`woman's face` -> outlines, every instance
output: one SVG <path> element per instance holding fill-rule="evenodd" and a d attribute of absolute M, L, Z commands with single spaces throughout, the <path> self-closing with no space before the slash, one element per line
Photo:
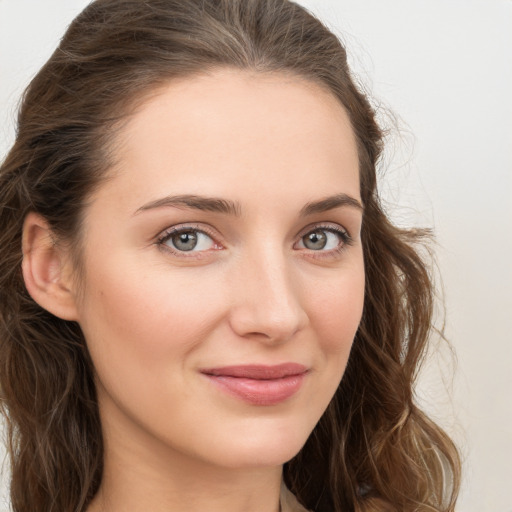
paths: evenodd
<path fill-rule="evenodd" d="M 299 451 L 327 406 L 342 377 L 362 311 L 364 288 L 364 270 L 360 233 L 362 214 L 360 202 L 357 148 L 347 115 L 336 99 L 317 85 L 290 76 L 219 70 L 208 75 L 173 82 L 146 101 L 119 132 L 112 178 L 99 187 L 85 213 L 83 289 L 77 305 L 77 319 L 83 330 L 95 368 L 99 405 L 107 447 L 152 457 L 173 456 L 233 468 L 282 465 Z"/>

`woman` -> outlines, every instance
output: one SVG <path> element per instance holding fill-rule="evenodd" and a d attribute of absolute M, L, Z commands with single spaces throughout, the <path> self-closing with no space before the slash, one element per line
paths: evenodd
<path fill-rule="evenodd" d="M 379 205 L 375 169 L 383 139 L 369 102 L 355 87 L 347 67 L 345 50 L 335 36 L 303 8 L 284 0 L 156 0 L 138 1 L 96 0 L 73 22 L 55 53 L 31 83 L 21 105 L 16 142 L 2 165 L 0 177 L 1 287 L 1 383 L 12 467 L 11 500 L 15 512 L 180 510 L 453 511 L 459 480 L 458 455 L 451 441 L 413 402 L 412 384 L 430 333 L 433 295 L 428 270 L 414 247 L 424 233 L 395 228 Z"/>

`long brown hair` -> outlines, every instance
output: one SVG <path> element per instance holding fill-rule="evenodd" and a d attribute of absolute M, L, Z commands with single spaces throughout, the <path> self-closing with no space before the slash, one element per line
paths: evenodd
<path fill-rule="evenodd" d="M 102 477 L 103 445 L 91 363 L 82 333 L 77 323 L 61 320 L 38 306 L 27 293 L 21 273 L 21 239 L 23 220 L 30 210 L 45 216 L 56 238 L 79 246 L 82 212 L 93 189 L 100 184 L 111 162 L 109 148 L 118 127 L 139 99 L 167 81 L 225 66 L 249 71 L 290 73 L 321 85 L 338 98 L 349 114 L 359 149 L 361 197 L 365 206 L 362 235 L 366 273 L 365 302 L 363 316 L 343 380 L 329 406 L 300 453 L 284 467 L 285 482 L 305 506 L 317 512 L 382 511 L 453 511 L 459 484 L 459 462 L 457 452 L 449 437 L 416 406 L 413 393 L 414 380 L 432 329 L 433 289 L 430 274 L 417 246 L 422 240 L 424 232 L 394 228 L 382 210 L 376 186 L 376 165 L 381 151 L 382 135 L 369 102 L 353 83 L 343 45 L 321 22 L 303 8 L 286 0 L 95 0 L 74 20 L 53 55 L 27 88 L 20 108 L 16 141 L 0 169 L 0 380 L 2 405 L 7 424 L 12 475 L 11 498 L 14 512 L 83 512 L 97 490 Z"/>

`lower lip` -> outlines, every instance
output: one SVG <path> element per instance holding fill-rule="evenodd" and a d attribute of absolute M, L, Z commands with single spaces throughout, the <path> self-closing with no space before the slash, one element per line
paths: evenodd
<path fill-rule="evenodd" d="M 302 373 L 295 375 L 290 375 L 282 378 L 263 380 L 240 377 L 209 375 L 205 375 L 208 379 L 225 392 L 250 404 L 263 406 L 276 405 L 285 401 L 290 398 L 299 391 L 305 377 L 306 373 Z"/>

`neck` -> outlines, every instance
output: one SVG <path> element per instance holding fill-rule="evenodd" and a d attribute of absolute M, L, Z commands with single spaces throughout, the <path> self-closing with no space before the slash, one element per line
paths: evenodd
<path fill-rule="evenodd" d="M 282 466 L 260 467 L 226 468 L 177 451 L 153 438 L 139 439 L 137 443 L 133 442 L 133 433 L 125 437 L 119 431 L 113 436 L 104 431 L 104 465 L 102 482 L 99 490 L 86 512 L 170 512 L 205 512 L 278 512 L 282 471 Z"/>
<path fill-rule="evenodd" d="M 281 477 L 281 468 L 273 471 L 243 470 L 223 471 L 216 470 L 208 471 L 204 469 L 194 472 L 187 471 L 192 467 L 161 473 L 155 468 L 143 467 L 133 467 L 122 470 L 118 464 L 107 464 L 104 475 L 99 492 L 86 512 L 146 512 L 150 510 L 154 512 L 203 512 L 207 510 L 211 512 L 278 512 Z"/>

